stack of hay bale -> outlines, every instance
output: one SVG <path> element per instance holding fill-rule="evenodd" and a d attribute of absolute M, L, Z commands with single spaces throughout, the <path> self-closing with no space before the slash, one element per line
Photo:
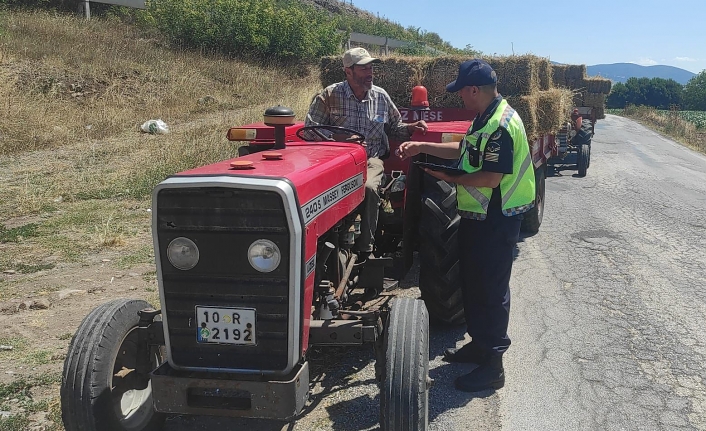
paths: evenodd
<path fill-rule="evenodd" d="M 610 92 L 612 84 L 609 79 L 597 77 L 586 77 L 586 65 L 552 65 L 552 77 L 555 86 L 560 87 L 567 88 L 574 91 L 574 106 L 581 107 L 590 107 L 595 111 L 597 120 L 605 118 L 605 103 L 607 96 Z"/>
<path fill-rule="evenodd" d="M 557 88 L 553 85 L 552 74 L 552 66 L 548 59 L 529 55 L 522 56 L 496 57 L 484 58 L 498 74 L 498 90 L 519 114 L 523 121 L 529 139 L 533 140 L 546 134 L 555 133 L 569 118 L 572 107 L 573 92 L 565 88 Z M 446 93 L 446 85 L 456 78 L 459 66 L 467 57 L 439 57 L 435 58 L 390 56 L 377 66 L 374 80 L 375 84 L 385 89 L 397 106 L 409 106 L 412 88 L 417 85 L 423 85 L 427 88 L 430 106 L 462 108 L 464 104 L 458 94 Z M 321 82 L 324 87 L 344 79 L 340 57 L 324 57 L 321 62 Z"/>

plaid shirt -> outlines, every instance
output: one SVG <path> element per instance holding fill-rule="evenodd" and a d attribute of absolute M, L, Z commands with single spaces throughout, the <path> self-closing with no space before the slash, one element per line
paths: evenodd
<path fill-rule="evenodd" d="M 388 94 L 384 89 L 373 85 L 362 101 L 358 101 L 347 81 L 328 86 L 318 95 L 314 99 L 309 109 L 305 122 L 305 126 L 326 125 L 337 126 L 354 130 L 365 136 L 366 148 L 368 157 L 381 157 L 389 151 L 388 132 L 391 137 L 401 141 L 408 140 L 410 135 L 406 124 L 401 122 L 401 115 Z"/>

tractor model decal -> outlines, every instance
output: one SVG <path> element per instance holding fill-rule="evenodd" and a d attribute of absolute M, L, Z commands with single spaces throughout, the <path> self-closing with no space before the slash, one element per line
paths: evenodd
<path fill-rule="evenodd" d="M 329 208 L 363 186 L 363 174 L 361 173 L 344 181 L 326 191 L 309 201 L 301 207 L 305 225 L 307 225 L 322 213 Z"/>
<path fill-rule="evenodd" d="M 314 271 L 316 267 L 316 255 L 313 255 L 306 263 L 306 274 L 305 278 L 308 278 Z"/>

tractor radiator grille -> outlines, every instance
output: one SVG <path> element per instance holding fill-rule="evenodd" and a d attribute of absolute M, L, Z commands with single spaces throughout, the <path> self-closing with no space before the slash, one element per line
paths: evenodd
<path fill-rule="evenodd" d="M 289 331 L 288 324 L 291 311 L 289 300 L 290 234 L 282 199 L 276 192 L 218 187 L 162 189 L 157 196 L 157 231 L 162 273 L 163 294 L 166 307 L 163 311 L 167 322 L 172 362 L 179 367 L 263 371 L 278 371 L 287 368 Z M 256 308 L 256 346 L 203 343 L 197 342 L 196 306 Z M 268 239 L 278 245 L 282 258 L 277 269 L 267 274 L 260 273 L 251 267 L 247 256 L 249 245 L 259 239 Z M 185 271 L 174 268 L 166 256 L 167 245 L 176 237 L 186 237 L 194 241 L 199 249 L 199 262 L 193 269 Z"/>

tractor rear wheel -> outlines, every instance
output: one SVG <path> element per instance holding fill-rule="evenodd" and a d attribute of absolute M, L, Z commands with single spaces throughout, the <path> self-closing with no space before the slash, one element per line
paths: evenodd
<path fill-rule="evenodd" d="M 460 277 L 457 234 L 460 220 L 457 210 L 456 189 L 453 185 L 424 174 L 421 213 L 419 225 L 419 255 L 420 273 L 419 284 L 421 295 L 433 320 L 449 324 L 460 324 L 464 322 L 464 311 Z"/>
<path fill-rule="evenodd" d="M 380 423 L 382 431 L 425 431 L 428 427 L 428 398 L 430 382 L 428 375 L 429 367 L 429 322 L 427 310 L 422 301 L 410 298 L 397 298 L 392 301 L 390 314 L 386 320 L 383 338 L 385 353 L 384 375 L 381 382 L 380 407 Z"/>
<path fill-rule="evenodd" d="M 590 146 L 585 144 L 579 147 L 577 156 L 578 158 L 578 176 L 582 177 L 586 176 L 589 161 L 590 153 Z"/>
<path fill-rule="evenodd" d="M 538 232 L 543 220 L 545 189 L 545 181 L 546 175 L 545 166 L 542 166 L 535 171 L 536 192 L 535 201 L 535 206 L 527 212 L 523 214 L 523 219 L 521 229 L 524 232 L 534 234 Z"/>
<path fill-rule="evenodd" d="M 135 374 L 138 344 L 138 311 L 152 306 L 143 300 L 118 299 L 95 308 L 83 321 L 72 339 L 64 365 L 62 382 L 60 391 L 63 423 L 67 431 L 143 431 L 158 430 L 163 427 L 166 416 L 154 411 L 150 381 L 145 389 L 137 386 Z M 152 367 L 156 368 L 163 361 L 159 347 L 151 346 Z"/>

